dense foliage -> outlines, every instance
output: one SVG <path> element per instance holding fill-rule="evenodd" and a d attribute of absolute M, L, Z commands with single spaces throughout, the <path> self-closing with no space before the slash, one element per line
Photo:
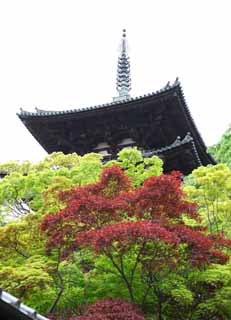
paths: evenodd
<path fill-rule="evenodd" d="M 231 127 L 228 128 L 228 129 L 223 135 L 218 143 L 209 148 L 209 151 L 219 163 L 220 162 L 227 164 L 230 168 L 231 166 Z"/>
<path fill-rule="evenodd" d="M 26 161 L 22 163 L 12 162 L 0 166 L 0 170 L 7 171 L 8 175 L 0 182 L 0 212 L 4 215 L 18 217 L 26 214 L 30 212 L 36 212 L 41 209 L 54 212 L 60 209 L 60 205 L 57 201 L 56 193 L 60 190 L 69 188 L 75 185 L 82 185 L 88 183 L 96 182 L 102 169 L 101 156 L 97 154 L 88 154 L 82 157 L 75 154 L 64 155 L 60 152 L 49 155 L 42 161 L 37 164 L 32 164 Z"/>
<path fill-rule="evenodd" d="M 209 232 L 212 233 L 227 232 L 230 236 L 231 210 L 231 171 L 227 165 L 223 164 L 219 164 L 209 167 L 201 167 L 193 171 L 193 173 L 185 179 L 185 184 L 184 189 L 190 199 L 197 202 L 198 207 L 201 218 L 204 225 L 209 227 Z"/>
<path fill-rule="evenodd" d="M 96 182 L 103 167 L 100 154 L 88 154 L 82 157 L 75 154 L 65 155 L 61 153 L 55 153 L 48 156 L 41 162 L 34 164 L 26 161 L 22 163 L 10 162 L 0 166 L 0 171 L 7 171 L 8 175 L 0 181 L 0 212 L 2 226 L 0 230 L 0 286 L 19 297 L 25 302 L 43 313 L 54 309 L 58 303 L 60 309 L 76 309 L 76 298 L 80 306 L 85 300 L 84 286 L 89 283 L 80 269 L 74 261 L 66 263 L 60 260 L 57 253 L 47 257 L 45 247 L 45 237 L 40 231 L 40 224 L 44 213 L 54 213 L 64 206 L 57 196 L 60 191 L 73 187 Z M 141 156 L 140 152 L 134 149 L 128 151 L 123 157 L 123 150 L 121 154 L 123 159 L 128 165 L 131 158 L 131 165 L 134 171 L 134 179 L 140 174 L 152 175 L 154 171 L 161 173 L 161 161 L 156 157 L 151 158 L 152 164 L 144 165 L 145 160 Z M 65 294 L 61 296 L 63 290 Z"/>
<path fill-rule="evenodd" d="M 134 305 L 130 303 L 124 301 L 120 299 L 112 299 L 108 298 L 110 299 L 105 299 L 97 302 L 90 306 L 86 311 L 84 315 L 84 316 L 77 317 L 75 318 L 71 318 L 71 320 L 89 320 L 93 319 L 106 320 L 144 320 L 144 318 L 138 308 Z"/>
<path fill-rule="evenodd" d="M 131 149 L 126 148 L 119 151 L 117 161 L 115 160 L 110 161 L 105 165 L 108 166 L 117 165 L 121 167 L 124 171 L 126 175 L 130 179 L 132 186 L 139 186 L 148 178 L 152 176 L 159 176 L 163 171 L 162 165 L 163 163 L 161 159 L 156 156 L 153 156 L 149 158 L 143 158 L 141 152 L 135 148 Z"/>
<path fill-rule="evenodd" d="M 205 317 L 208 311 L 204 305 L 205 300 L 209 304 L 217 293 L 217 290 L 206 291 L 207 282 L 198 284 L 195 277 L 191 284 L 190 280 L 201 272 L 212 269 L 215 264 L 222 266 L 228 262 L 229 257 L 224 250 L 230 247 L 231 241 L 225 239 L 220 235 L 214 238 L 207 235 L 203 232 L 204 228 L 190 226 L 185 224 L 183 217 L 187 216 L 199 223 L 200 219 L 196 212 L 196 204 L 186 201 L 181 187 L 180 173 L 175 173 L 148 178 L 139 188 L 133 188 L 125 174 L 116 165 L 103 170 L 99 183 L 74 188 L 60 194 L 61 199 L 66 202 L 66 207 L 56 214 L 48 214 L 42 223 L 41 227 L 48 237 L 47 247 L 49 251 L 59 251 L 62 259 L 66 259 L 78 251 L 80 265 L 83 257 L 93 250 L 96 257 L 103 258 L 106 264 L 106 270 L 102 270 L 115 275 L 121 279 L 120 283 L 128 292 L 124 297 L 141 306 L 144 313 L 156 314 L 158 319 L 174 319 L 175 315 L 179 319 L 187 317 L 195 318 L 199 315 Z M 88 274 L 93 273 L 98 276 L 94 259 L 90 257 L 89 261 L 84 261 L 84 267 Z M 217 315 L 218 310 L 213 308 L 212 313 Z M 181 309 L 181 316 L 177 311 Z M 219 289 L 224 289 L 222 284 Z M 181 301 L 185 301 L 183 307 Z M 220 310 L 218 316 L 222 316 Z"/>
<path fill-rule="evenodd" d="M 143 159 L 140 152 L 135 149 L 123 149 L 118 156 L 118 160 L 103 164 L 98 154 L 89 154 L 81 157 L 74 154 L 65 156 L 60 153 L 50 155 L 38 164 L 24 163 L 10 163 L 0 166 L 0 170 L 7 170 L 9 174 L 0 181 L 0 201 L 2 220 L 0 231 L 0 286 L 17 296 L 24 302 L 53 319 L 105 320 L 128 319 L 138 320 L 147 319 L 173 319 L 210 320 L 231 318 L 230 298 L 231 294 L 231 277 L 229 228 L 230 192 L 230 169 L 222 164 L 208 168 L 199 168 L 185 179 L 183 192 L 180 172 L 176 172 L 166 175 L 162 174 L 162 161 L 156 157 Z M 17 218 L 12 220 L 12 215 Z"/>

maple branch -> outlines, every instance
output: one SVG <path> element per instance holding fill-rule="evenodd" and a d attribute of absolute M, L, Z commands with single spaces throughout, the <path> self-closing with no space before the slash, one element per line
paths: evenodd
<path fill-rule="evenodd" d="M 55 271 L 59 281 L 59 290 L 57 295 L 49 309 L 48 313 L 52 313 L 55 309 L 62 295 L 65 288 L 64 281 L 62 276 L 60 272 L 59 271 L 59 267 L 61 260 L 61 251 L 59 247 L 58 252 L 58 254 L 56 270 Z"/>
<path fill-rule="evenodd" d="M 95 266 L 96 269 L 103 272 L 108 273 L 116 274 L 117 273 L 112 270 L 108 268 L 106 268 L 99 266 Z"/>
<path fill-rule="evenodd" d="M 212 232 L 212 224 L 210 216 L 210 212 L 209 207 L 205 194 L 203 195 L 204 197 L 205 204 L 207 211 L 207 215 L 209 224 L 209 228 L 211 234 Z"/>
<path fill-rule="evenodd" d="M 141 305 L 142 311 L 144 308 L 144 304 L 145 306 L 146 299 L 151 288 L 151 283 L 149 283 L 145 291 L 144 292 L 141 303 Z"/>
<path fill-rule="evenodd" d="M 24 258 L 27 259 L 29 258 L 29 255 L 25 253 L 18 249 L 17 248 L 17 244 L 14 248 L 17 253 Z"/>
<path fill-rule="evenodd" d="M 103 250 L 104 252 L 108 257 L 111 261 L 113 265 L 117 270 L 119 273 L 121 277 L 124 281 L 127 287 L 130 297 L 131 301 L 134 302 L 134 298 L 133 294 L 132 285 L 130 284 L 128 279 L 124 271 L 123 264 L 121 259 L 123 258 L 120 255 L 120 265 L 121 267 L 118 266 L 109 250 L 107 251 Z"/>
<path fill-rule="evenodd" d="M 133 268 L 131 270 L 131 283 L 133 282 L 134 276 L 137 266 L 140 261 L 140 258 L 141 254 L 143 251 L 145 247 L 146 243 L 144 240 L 143 243 L 140 249 L 138 254 L 137 254 L 135 262 Z"/>

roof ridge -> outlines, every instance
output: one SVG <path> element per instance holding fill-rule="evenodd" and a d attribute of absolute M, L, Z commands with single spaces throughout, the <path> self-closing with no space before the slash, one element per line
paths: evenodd
<path fill-rule="evenodd" d="M 46 110 L 40 109 L 36 107 L 35 110 L 37 111 L 29 111 L 25 110 L 22 108 L 20 108 L 20 113 L 17 113 L 18 116 L 45 116 L 56 115 L 80 112 L 98 109 L 111 106 L 114 105 L 119 105 L 122 103 L 139 100 L 140 99 L 154 96 L 163 93 L 167 92 L 174 88 L 178 86 L 181 88 L 181 86 L 178 76 L 172 84 L 171 84 L 169 80 L 166 85 L 160 89 L 153 92 L 134 97 L 125 97 L 125 98 L 118 101 L 114 101 L 93 106 L 83 107 L 77 109 L 59 110 L 61 111 L 55 110 L 57 111 Z"/>
<path fill-rule="evenodd" d="M 152 155 L 157 155 L 168 150 L 170 150 L 181 146 L 185 144 L 192 143 L 194 140 L 190 132 L 187 132 L 187 133 L 184 138 L 182 138 L 179 136 L 178 135 L 174 142 L 169 145 L 163 147 L 158 149 L 153 149 L 149 151 L 146 151 L 142 154 L 146 157 L 148 157 Z"/>

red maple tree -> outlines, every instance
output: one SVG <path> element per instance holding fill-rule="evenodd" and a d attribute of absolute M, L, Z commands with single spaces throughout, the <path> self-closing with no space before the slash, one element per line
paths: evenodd
<path fill-rule="evenodd" d="M 92 305 L 88 308 L 83 316 L 71 318 L 70 320 L 126 320 L 144 320 L 144 318 L 136 305 L 129 303 L 120 299 L 113 299 L 110 298 L 98 301 Z"/>
<path fill-rule="evenodd" d="M 156 274 L 161 273 L 165 270 L 176 270 L 183 260 L 192 267 L 201 268 L 214 262 L 222 264 L 227 263 L 229 256 L 222 252 L 223 247 L 230 247 L 230 241 L 225 241 L 223 236 L 213 238 L 206 235 L 204 228 L 192 227 L 185 225 L 183 215 L 199 221 L 199 217 L 196 210 L 196 205 L 185 200 L 185 196 L 181 188 L 181 174 L 177 172 L 149 178 L 138 188 L 132 188 L 128 179 L 119 167 L 116 166 L 104 169 L 100 181 L 95 184 L 75 188 L 61 193 L 59 198 L 66 203 L 66 208 L 54 215 L 48 214 L 42 223 L 41 228 L 48 236 L 47 249 L 61 248 L 63 257 L 65 257 L 74 251 L 87 247 L 93 248 L 96 254 L 103 254 L 110 260 L 112 265 L 123 280 L 128 290 L 131 301 L 135 302 L 133 285 L 135 273 L 142 269 L 142 279 L 146 284 L 142 300 L 143 305 L 150 291 L 155 289 Z M 125 266 L 127 254 L 132 252 L 133 262 L 128 273 Z"/>

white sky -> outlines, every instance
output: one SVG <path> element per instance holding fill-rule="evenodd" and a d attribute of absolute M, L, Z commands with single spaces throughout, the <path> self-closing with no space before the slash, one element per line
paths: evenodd
<path fill-rule="evenodd" d="M 16 116 L 21 107 L 29 111 L 37 107 L 42 109 L 55 110 L 70 109 L 109 102 L 116 95 L 115 84 L 118 50 L 117 51 L 123 28 L 127 28 L 127 34 L 130 50 L 133 96 L 141 95 L 158 90 L 169 81 L 173 82 L 179 75 L 188 104 L 197 126 L 207 146 L 216 143 L 231 122 L 231 80 L 231 0 L 226 0 L 141 0 L 31 0 L 0 0 L 0 162 L 11 160 L 39 160 L 46 154 Z"/>

